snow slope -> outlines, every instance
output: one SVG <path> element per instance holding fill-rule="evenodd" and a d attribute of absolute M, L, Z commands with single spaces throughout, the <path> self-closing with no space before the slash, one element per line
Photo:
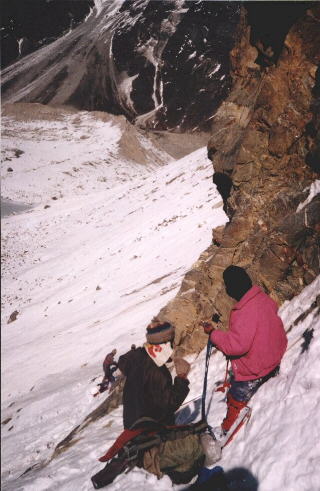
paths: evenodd
<path fill-rule="evenodd" d="M 212 226 L 226 222 L 220 197 L 211 181 L 211 163 L 207 160 L 205 147 L 176 162 L 163 153 L 166 165 L 155 165 L 153 156 L 157 150 L 149 142 L 144 142 L 151 163 L 144 165 L 120 159 L 121 126 L 116 123 L 104 122 L 85 112 L 75 114 L 62 113 L 57 120 L 19 120 L 4 117 L 3 149 L 5 158 L 2 171 L 2 192 L 4 197 L 36 204 L 30 211 L 2 219 L 3 249 L 3 309 L 2 356 L 3 378 L 2 389 L 3 419 L 14 416 L 4 429 L 3 471 L 15 477 L 39 457 L 49 455 L 51 446 L 58 441 L 97 403 L 90 394 L 90 380 L 101 373 L 101 364 L 106 353 L 113 347 L 124 353 L 133 341 L 139 344 L 143 341 L 146 325 L 154 314 L 174 296 L 186 271 L 210 243 Z M 20 458 L 11 459 L 23 441 L 25 447 Z M 6 324 L 15 309 L 19 313 L 16 321 Z M 14 172 L 6 171 L 9 164 Z"/>
<path fill-rule="evenodd" d="M 76 491 L 93 489 L 89 478 L 103 466 L 97 460 L 122 430 L 122 411 L 121 407 L 86 428 L 72 447 L 39 471 L 35 469 L 19 478 L 26 469 L 50 457 L 54 447 L 104 399 L 103 394 L 94 399 L 92 395 L 101 372 L 103 358 L 110 349 L 116 347 L 119 355 L 126 352 L 132 343 L 143 343 L 146 323 L 176 294 L 184 274 L 210 242 L 212 228 L 226 222 L 220 197 L 211 181 L 212 168 L 204 147 L 175 162 L 166 154 L 159 155 L 159 164 L 139 164 L 121 158 L 121 137 L 123 129 L 117 120 L 104 122 L 85 112 L 62 115 L 58 121 L 24 121 L 9 116 L 4 122 L 3 147 L 5 158 L 2 165 L 2 193 L 5 198 L 35 204 L 31 210 L 1 219 L 3 240 L 2 380 L 2 481 L 4 490 L 23 491 L 60 490 Z M 280 375 L 261 388 L 252 401 L 253 413 L 250 423 L 225 450 L 221 464 L 226 471 L 243 467 L 257 479 L 260 491 L 317 491 L 320 483 L 319 369 L 320 342 L 317 332 L 319 321 L 316 308 L 294 325 L 294 321 L 312 305 L 320 286 L 319 278 L 296 298 L 282 306 L 281 314 L 289 333 L 289 348 L 284 359 Z M 216 351 L 211 358 L 208 388 L 208 420 L 214 426 L 220 423 L 226 409 L 222 394 L 214 392 L 215 385 L 223 379 L 225 367 L 224 357 Z M 199 417 L 205 353 L 192 357 L 191 391 L 178 419 L 181 423 Z M 142 470 L 136 469 L 127 475 L 119 476 L 108 490 L 168 490 L 173 488 L 167 476 L 159 481 Z M 302 351 L 303 333 L 312 327 L 316 330 L 307 350 Z M 7 324 L 10 315 L 15 310 L 19 312 L 15 321 Z M 144 142 L 152 156 L 156 152 L 151 143 Z"/>

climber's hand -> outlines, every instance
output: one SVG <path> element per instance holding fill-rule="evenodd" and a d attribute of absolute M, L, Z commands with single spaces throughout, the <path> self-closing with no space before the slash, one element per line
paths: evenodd
<path fill-rule="evenodd" d="M 201 320 L 200 325 L 203 329 L 206 334 L 210 335 L 210 333 L 218 326 L 214 325 L 211 321 L 202 321 Z"/>
<path fill-rule="evenodd" d="M 191 366 L 187 361 L 182 358 L 178 357 L 175 357 L 174 359 L 174 363 L 176 370 L 177 376 L 183 378 L 187 378 L 188 374 L 190 370 Z"/>

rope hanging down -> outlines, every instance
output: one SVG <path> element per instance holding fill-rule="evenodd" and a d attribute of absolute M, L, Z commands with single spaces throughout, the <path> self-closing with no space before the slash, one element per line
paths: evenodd
<path fill-rule="evenodd" d="M 206 354 L 205 367 L 205 371 L 203 387 L 202 398 L 202 420 L 206 422 L 206 410 L 205 406 L 207 389 L 207 384 L 208 370 L 210 358 L 212 352 L 213 346 L 212 342 L 210 340 L 210 334 L 208 339 L 207 346 Z M 212 321 L 216 323 L 220 323 L 220 315 L 216 313 L 212 315 Z M 208 424 L 209 428 L 209 432 L 211 428 Z"/>
<path fill-rule="evenodd" d="M 206 356 L 205 367 L 205 371 L 203 387 L 202 398 L 202 420 L 206 422 L 206 410 L 205 406 L 207 387 L 207 380 L 209 363 L 212 350 L 213 346 L 209 337 L 207 344 Z"/>

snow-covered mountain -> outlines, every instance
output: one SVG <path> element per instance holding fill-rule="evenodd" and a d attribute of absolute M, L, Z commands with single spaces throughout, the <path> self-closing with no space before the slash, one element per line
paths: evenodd
<path fill-rule="evenodd" d="M 30 0 L 22 2 L 19 0 L 3 0 L 2 5 L 1 28 L 1 44 L 2 48 L 1 67 L 5 67 L 14 62 L 18 59 L 53 41 L 65 33 L 72 29 L 88 15 L 94 4 L 93 0 L 53 0 Z"/>
<path fill-rule="evenodd" d="M 169 2 L 142 0 L 96 0 L 95 7 L 85 21 L 56 41 L 29 55 L 4 70 L 2 84 L 3 100 L 11 102 L 20 101 L 73 105 L 81 109 L 101 110 L 124 115 L 142 126 L 161 129 L 176 128 L 182 130 L 199 127 L 208 128 L 213 113 L 230 88 L 229 63 L 228 54 L 234 43 L 235 30 L 239 17 L 239 7 L 237 3 L 227 2 L 187 2 L 180 0 Z"/>

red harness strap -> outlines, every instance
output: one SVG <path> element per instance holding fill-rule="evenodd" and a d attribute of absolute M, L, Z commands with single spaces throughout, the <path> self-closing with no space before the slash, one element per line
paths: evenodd
<path fill-rule="evenodd" d="M 105 462 L 109 460 L 115 456 L 122 447 L 132 439 L 140 434 L 146 430 L 142 429 L 132 430 L 125 429 L 119 436 L 114 443 L 103 456 L 99 458 L 100 463 L 101 462 Z"/>
<path fill-rule="evenodd" d="M 229 362 L 230 360 L 228 359 L 227 361 L 225 377 L 224 382 L 222 386 L 217 387 L 215 391 L 219 391 L 224 393 L 226 389 L 230 387 L 232 385 L 227 381 L 228 379 L 228 374 Z"/>

